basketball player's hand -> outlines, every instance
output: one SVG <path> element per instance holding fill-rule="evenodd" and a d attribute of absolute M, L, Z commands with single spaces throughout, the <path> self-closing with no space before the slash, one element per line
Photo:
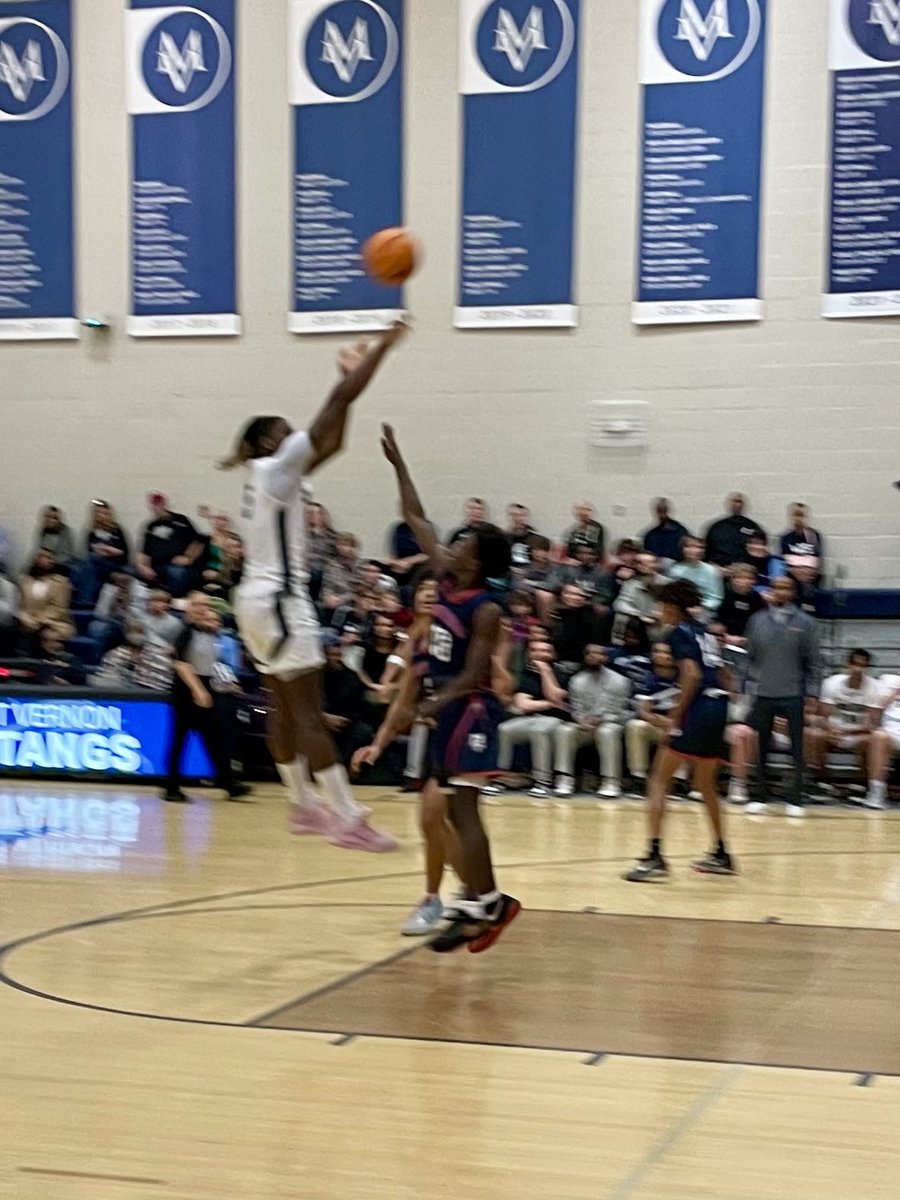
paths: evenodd
<path fill-rule="evenodd" d="M 382 336 L 382 340 L 383 344 L 390 348 L 394 346 L 406 336 L 410 331 L 410 324 L 405 320 L 401 319 L 394 322 L 390 329 L 385 332 Z"/>
<path fill-rule="evenodd" d="M 361 364 L 369 350 L 369 345 L 367 341 L 361 340 L 351 346 L 343 347 L 338 354 L 338 367 L 341 375 L 345 377 L 353 373 Z"/>
<path fill-rule="evenodd" d="M 370 766 L 374 766 L 380 757 L 381 752 L 377 746 L 373 744 L 357 750 L 352 757 L 351 764 L 351 775 L 358 775 L 362 767 L 366 765 Z"/>
<path fill-rule="evenodd" d="M 393 467 L 397 468 L 404 462 L 398 445 L 393 427 L 387 424 L 382 424 L 382 437 L 381 441 L 382 449 L 386 459 Z"/>

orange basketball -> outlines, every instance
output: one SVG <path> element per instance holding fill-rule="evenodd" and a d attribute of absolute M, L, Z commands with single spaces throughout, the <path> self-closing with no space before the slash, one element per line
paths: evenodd
<path fill-rule="evenodd" d="M 381 230 L 370 237 L 362 248 L 363 263 L 369 276 L 382 285 L 395 287 L 404 283 L 413 273 L 418 263 L 419 255 L 419 245 L 409 230 L 399 227 Z"/>

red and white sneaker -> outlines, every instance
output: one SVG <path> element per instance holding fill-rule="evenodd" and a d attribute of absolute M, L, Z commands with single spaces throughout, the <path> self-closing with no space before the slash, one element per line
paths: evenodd
<path fill-rule="evenodd" d="M 389 835 L 372 828 L 362 815 L 356 820 L 351 823 L 342 825 L 337 824 L 327 836 L 330 843 L 339 848 L 377 853 L 386 853 L 397 848 L 397 841 Z"/>
<path fill-rule="evenodd" d="M 323 805 L 308 806 L 293 805 L 291 810 L 290 831 L 296 835 L 317 835 L 327 837 L 334 832 L 337 822 L 332 812 Z"/>

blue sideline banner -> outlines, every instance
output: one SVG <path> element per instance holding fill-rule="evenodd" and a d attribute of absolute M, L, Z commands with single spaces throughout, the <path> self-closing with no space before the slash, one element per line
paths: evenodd
<path fill-rule="evenodd" d="M 240 334 L 236 292 L 235 137 L 235 0 L 197 0 L 196 5 L 160 4 L 158 0 L 132 0 L 126 16 L 126 75 L 132 131 L 132 303 L 126 331 L 135 337 L 210 336 Z"/>
<path fill-rule="evenodd" d="M 830 63 L 832 86 L 832 161 L 831 165 L 828 273 L 822 313 L 829 318 L 900 316 L 900 0 L 831 0 Z"/>
<path fill-rule="evenodd" d="M 75 316 L 73 224 L 73 152 L 71 11 L 69 0 L 38 0 L 28 3 L 5 3 L 0 6 L 0 340 L 77 339 L 80 327 Z"/>
<path fill-rule="evenodd" d="M 298 334 L 382 330 L 402 315 L 403 289 L 383 287 L 369 279 L 361 264 L 360 247 L 375 231 L 403 225 L 403 0 L 289 0 L 289 100 L 294 110 L 294 147 L 292 248 L 293 274 L 289 330 Z"/>
<path fill-rule="evenodd" d="M 760 320 L 764 314 L 760 293 L 760 228 L 766 16 L 766 0 L 640 0 L 640 80 L 643 86 L 638 271 L 633 320 L 637 324 L 707 323 Z"/>
<path fill-rule="evenodd" d="M 453 322 L 457 328 L 574 327 L 578 316 L 573 297 L 574 196 L 576 161 L 580 0 L 461 0 L 460 88 L 463 98 L 463 182 L 458 305 Z"/>

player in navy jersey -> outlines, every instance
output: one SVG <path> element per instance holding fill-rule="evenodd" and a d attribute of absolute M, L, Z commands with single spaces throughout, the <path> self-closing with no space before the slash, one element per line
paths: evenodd
<path fill-rule="evenodd" d="M 426 771 L 428 787 L 436 786 L 449 793 L 448 816 L 461 844 L 461 870 L 466 894 L 445 911 L 448 926 L 429 943 L 434 951 L 446 953 L 466 946 L 473 954 L 488 949 L 522 909 L 517 900 L 497 890 L 488 839 L 479 812 L 479 781 L 496 768 L 497 728 L 503 716 L 502 707 L 491 690 L 492 662 L 502 639 L 502 609 L 490 592 L 491 582 L 507 576 L 511 555 L 508 537 L 494 525 L 480 524 L 449 548 L 440 545 L 427 518 L 390 426 L 384 426 L 382 446 L 397 475 L 404 520 L 408 523 L 440 580 L 439 600 L 433 609 L 427 661 L 423 661 L 427 694 L 418 715 L 431 726 Z"/>
<path fill-rule="evenodd" d="M 662 619 L 667 628 L 666 637 L 678 669 L 680 693 L 669 718 L 665 745 L 657 752 L 648 789 L 648 814 L 650 842 L 647 854 L 623 877 L 631 882 L 656 882 L 669 878 L 669 868 L 660 850 L 668 789 L 677 770 L 686 760 L 694 763 L 693 786 L 701 792 L 711 822 L 715 844 L 713 850 L 692 865 L 701 873 L 733 874 L 736 870 L 724 843 L 717 780 L 720 762 L 728 756 L 724 739 L 728 709 L 728 694 L 723 686 L 722 661 L 716 639 L 692 619 L 689 613 L 700 605 L 700 594 L 692 582 L 680 580 L 667 583 L 660 591 Z"/>

